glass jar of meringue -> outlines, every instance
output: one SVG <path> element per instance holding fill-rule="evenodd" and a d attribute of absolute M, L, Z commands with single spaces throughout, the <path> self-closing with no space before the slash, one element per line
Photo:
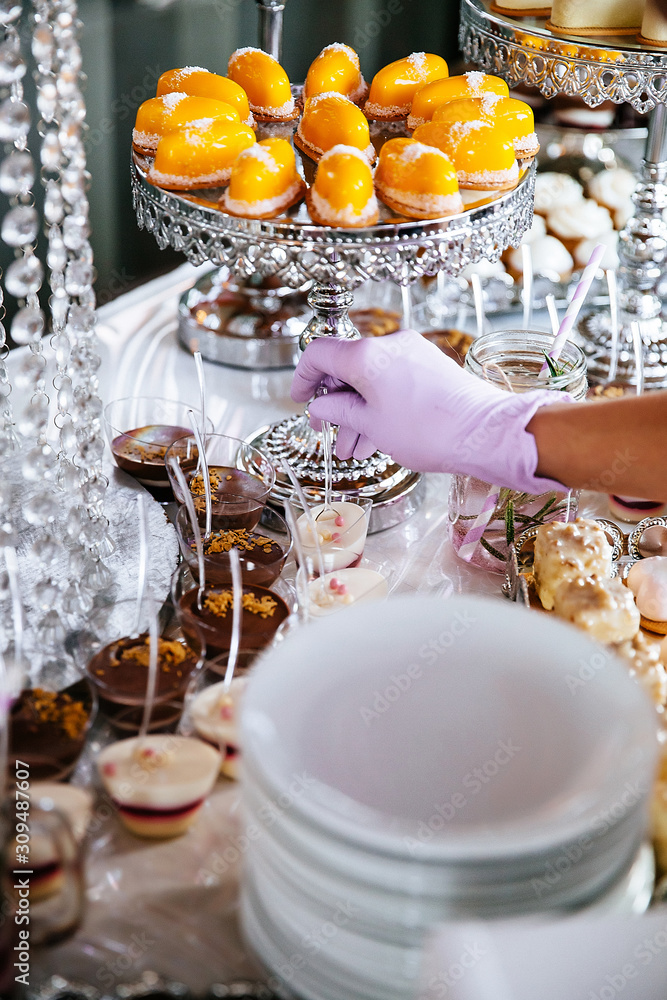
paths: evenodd
<path fill-rule="evenodd" d="M 457 554 L 465 545 L 465 560 L 471 564 L 498 573 L 504 573 L 509 544 L 527 529 L 555 520 L 572 520 L 577 517 L 579 491 L 559 492 L 551 491 L 538 496 L 493 486 L 470 475 L 453 475 L 449 501 L 450 537 Z M 473 374 L 506 391 L 521 393 L 540 388 L 569 393 L 578 401 L 584 400 L 587 391 L 586 360 L 580 348 L 570 342 L 566 342 L 554 371 L 545 375 L 540 374 L 545 358 L 553 343 L 553 335 L 547 332 L 508 330 L 486 334 L 474 341 L 466 357 L 465 368 Z M 493 493 L 498 493 L 497 501 L 482 535 L 473 550 L 465 539 Z"/>

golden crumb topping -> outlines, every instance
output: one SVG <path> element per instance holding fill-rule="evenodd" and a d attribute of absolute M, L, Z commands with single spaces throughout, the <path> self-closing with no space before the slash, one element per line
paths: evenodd
<path fill-rule="evenodd" d="M 272 616 L 278 604 L 268 594 L 258 598 L 254 592 L 243 593 L 242 603 L 243 609 L 248 611 L 265 619 Z M 203 603 L 204 607 L 218 617 L 226 617 L 228 609 L 233 608 L 233 596 L 232 591 L 226 590 L 219 592 L 210 592 L 206 594 Z"/>
<path fill-rule="evenodd" d="M 197 473 L 190 481 L 190 492 L 196 496 L 201 496 L 205 495 L 205 485 L 202 473 Z M 211 490 L 213 493 L 220 487 L 223 478 L 214 470 L 209 470 L 209 481 Z"/>
<path fill-rule="evenodd" d="M 88 713 L 83 702 L 73 700 L 70 695 L 51 692 L 36 687 L 32 692 L 32 710 L 38 722 L 49 722 L 59 725 L 65 735 L 74 740 L 80 738 L 84 731 L 88 720 Z"/>
<path fill-rule="evenodd" d="M 253 534 L 244 528 L 234 530 L 226 530 L 213 533 L 204 544 L 204 550 L 207 555 L 227 552 L 234 548 L 244 551 L 251 551 L 255 549 L 261 549 L 267 554 L 271 554 L 273 542 L 268 537 Z M 194 542 L 190 547 L 195 548 Z"/>
<path fill-rule="evenodd" d="M 183 644 L 176 641 L 170 641 L 158 639 L 158 663 L 178 666 L 183 663 L 187 655 L 187 651 Z M 146 637 L 142 644 L 138 643 L 122 650 L 119 657 L 115 656 L 113 661 L 117 664 L 121 661 L 132 661 L 143 667 L 148 667 L 150 658 L 150 637 Z"/>

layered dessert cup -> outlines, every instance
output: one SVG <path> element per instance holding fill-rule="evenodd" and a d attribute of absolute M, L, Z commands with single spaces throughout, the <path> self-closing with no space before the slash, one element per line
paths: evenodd
<path fill-rule="evenodd" d="M 230 779 L 237 780 L 241 755 L 238 726 L 240 706 L 247 683 L 247 677 L 234 677 L 228 686 L 221 680 L 203 688 L 195 694 L 188 708 L 188 720 L 197 736 L 217 749 L 221 755 L 221 773 Z"/>
<path fill-rule="evenodd" d="M 317 576 L 320 572 L 318 550 L 321 555 L 324 573 L 328 573 L 358 566 L 362 558 L 369 524 L 372 501 L 339 492 L 332 492 L 330 507 L 325 504 L 323 491 L 309 488 L 303 491 L 310 510 L 307 514 L 297 494 L 293 493 L 288 500 L 293 522 L 299 534 L 300 545 L 294 545 L 298 557 L 299 550 L 305 559 L 309 573 Z"/>
<path fill-rule="evenodd" d="M 214 785 L 220 769 L 221 759 L 216 749 L 199 740 L 177 735 L 154 735 L 117 741 L 104 748 L 97 757 L 97 767 L 105 789 L 116 807 L 121 821 L 132 833 L 145 838 L 162 839 L 180 836 L 192 825 Z"/>

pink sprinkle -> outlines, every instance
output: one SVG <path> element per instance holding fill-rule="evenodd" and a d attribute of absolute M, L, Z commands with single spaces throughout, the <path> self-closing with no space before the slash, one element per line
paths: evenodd
<path fill-rule="evenodd" d="M 116 765 L 112 762 L 108 762 L 103 765 L 103 774 L 110 777 L 115 775 L 117 771 Z"/>
<path fill-rule="evenodd" d="M 330 583 L 329 585 L 331 590 L 337 590 L 339 586 L 339 582 L 337 578 L 331 578 Z"/>
<path fill-rule="evenodd" d="M 342 596 L 346 594 L 347 592 L 347 588 L 345 584 L 340 584 L 338 588 L 338 594 Z"/>
<path fill-rule="evenodd" d="M 231 719 L 233 716 L 233 707 L 229 705 L 223 705 L 220 711 L 221 718 L 226 719 Z"/>
<path fill-rule="evenodd" d="M 331 541 L 335 542 L 339 541 L 341 537 L 340 533 L 336 532 L 334 532 L 331 537 Z"/>
<path fill-rule="evenodd" d="M 345 523 L 344 518 L 340 515 L 339 515 L 335 518 L 335 522 L 336 526 L 342 527 Z"/>

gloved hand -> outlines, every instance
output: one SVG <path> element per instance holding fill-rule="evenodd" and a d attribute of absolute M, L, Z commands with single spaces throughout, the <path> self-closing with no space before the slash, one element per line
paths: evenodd
<path fill-rule="evenodd" d="M 321 338 L 310 343 L 297 365 L 292 386 L 292 398 L 299 403 L 311 399 L 322 385 L 331 390 L 310 403 L 311 425 L 318 430 L 325 419 L 338 426 L 336 453 L 340 459 L 367 459 L 376 449 L 390 455 L 393 460 L 415 471 L 454 472 L 472 475 L 486 482 L 536 494 L 565 487 L 535 475 L 538 457 L 535 439 L 525 428 L 540 406 L 572 400 L 567 394 L 544 389 L 516 395 L 498 388 L 466 372 L 415 331 L 405 330 L 384 337 L 351 341 Z"/>

